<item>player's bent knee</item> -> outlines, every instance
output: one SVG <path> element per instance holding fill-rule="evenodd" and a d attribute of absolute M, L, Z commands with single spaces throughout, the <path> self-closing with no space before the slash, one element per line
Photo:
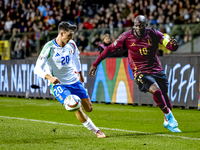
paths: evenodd
<path fill-rule="evenodd" d="M 87 112 L 91 112 L 93 110 L 91 100 L 90 102 L 90 98 L 84 98 L 86 99 L 81 99 L 82 103 L 82 105 L 85 111 Z"/>
<path fill-rule="evenodd" d="M 86 113 L 87 112 L 91 112 L 93 110 L 92 106 L 90 107 L 85 108 Z"/>
<path fill-rule="evenodd" d="M 157 83 L 154 83 L 150 86 L 149 91 L 151 94 L 154 94 L 154 92 L 157 92 L 155 91 L 160 90 L 159 85 L 158 87 Z"/>
<path fill-rule="evenodd" d="M 86 105 L 83 106 L 83 107 L 86 112 L 91 112 L 93 109 L 92 105 L 88 104 Z"/>

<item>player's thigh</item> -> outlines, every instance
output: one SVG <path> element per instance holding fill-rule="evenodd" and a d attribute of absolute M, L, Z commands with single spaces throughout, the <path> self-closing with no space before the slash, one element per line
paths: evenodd
<path fill-rule="evenodd" d="M 70 95 L 71 95 L 71 91 L 64 85 L 53 85 L 55 86 L 51 87 L 52 92 L 55 98 L 62 104 L 63 104 L 65 99 Z"/>
<path fill-rule="evenodd" d="M 80 81 L 76 83 L 70 86 L 72 87 L 70 89 L 72 94 L 79 96 L 80 100 L 81 98 L 83 109 L 88 112 L 92 111 L 92 104 L 90 100 L 89 96 L 86 90 L 83 86 L 83 85 Z"/>
<path fill-rule="evenodd" d="M 82 99 L 81 98 L 82 104 L 82 105 L 85 111 L 90 112 L 93 110 L 92 105 L 90 98 L 90 97 Z"/>
<path fill-rule="evenodd" d="M 162 70 L 161 72 L 154 75 L 154 77 L 163 94 L 167 94 L 168 92 L 168 84 L 169 86 L 168 80 L 164 72 Z"/>
<path fill-rule="evenodd" d="M 156 80 L 151 75 L 147 74 L 140 74 L 135 78 L 137 79 L 135 79 L 137 84 L 140 91 L 145 92 L 149 92 L 150 87 L 155 83 L 156 83 Z"/>

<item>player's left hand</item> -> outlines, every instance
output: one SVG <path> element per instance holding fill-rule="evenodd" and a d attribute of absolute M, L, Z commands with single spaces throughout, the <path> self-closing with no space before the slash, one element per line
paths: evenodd
<path fill-rule="evenodd" d="M 82 72 L 78 72 L 79 74 L 79 79 L 82 84 L 84 82 L 84 78 L 82 74 Z"/>
<path fill-rule="evenodd" d="M 89 74 L 90 74 L 90 77 L 95 75 L 95 73 L 97 69 L 97 67 L 91 66 Z"/>
<path fill-rule="evenodd" d="M 179 43 L 175 40 L 177 39 L 171 38 L 170 40 L 170 44 L 174 46 L 177 46 L 178 44 Z"/>

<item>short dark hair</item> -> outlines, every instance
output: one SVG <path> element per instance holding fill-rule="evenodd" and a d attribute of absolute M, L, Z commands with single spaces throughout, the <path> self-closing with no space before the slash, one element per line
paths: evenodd
<path fill-rule="evenodd" d="M 68 22 L 64 22 L 64 21 L 60 23 L 58 27 L 58 31 L 60 32 L 62 30 L 67 31 L 71 30 L 75 30 L 77 28 L 76 25 L 73 25 Z"/>

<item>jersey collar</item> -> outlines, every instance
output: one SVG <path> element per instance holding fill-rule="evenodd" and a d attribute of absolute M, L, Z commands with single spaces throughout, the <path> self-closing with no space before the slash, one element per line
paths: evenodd
<path fill-rule="evenodd" d="M 55 39 L 53 39 L 53 43 L 58 47 L 62 47 L 60 46 L 56 43 Z"/>

